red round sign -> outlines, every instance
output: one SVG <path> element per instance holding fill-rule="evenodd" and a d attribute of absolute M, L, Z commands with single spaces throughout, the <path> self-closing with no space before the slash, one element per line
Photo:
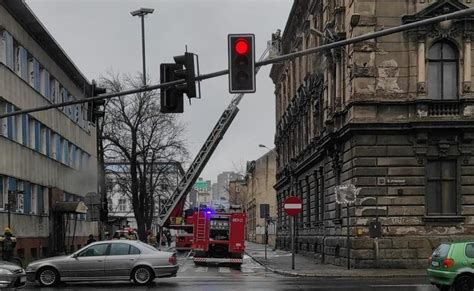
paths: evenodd
<path fill-rule="evenodd" d="M 290 196 L 286 198 L 284 202 L 284 209 L 287 214 L 291 216 L 295 216 L 299 214 L 302 210 L 302 204 L 301 200 L 297 197 L 293 196 Z"/>

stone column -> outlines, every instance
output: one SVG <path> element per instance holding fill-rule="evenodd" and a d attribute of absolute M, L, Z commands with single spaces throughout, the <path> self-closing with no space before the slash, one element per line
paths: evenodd
<path fill-rule="evenodd" d="M 423 94 L 423 96 L 426 92 L 426 68 L 425 47 L 425 40 L 420 38 L 418 41 L 418 71 L 417 86 L 417 90 L 418 94 Z"/>
<path fill-rule="evenodd" d="M 462 86 L 463 90 L 463 93 L 467 93 L 471 91 L 471 78 L 472 80 L 471 69 L 472 64 L 471 57 L 471 41 L 470 37 L 466 37 L 464 40 L 464 65 L 463 63 L 464 71 L 463 82 Z"/>

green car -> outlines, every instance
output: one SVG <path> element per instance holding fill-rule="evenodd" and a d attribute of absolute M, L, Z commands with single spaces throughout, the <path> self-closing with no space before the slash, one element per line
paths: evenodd
<path fill-rule="evenodd" d="M 434 251 L 432 255 L 429 259 L 429 266 L 427 270 L 429 278 L 431 283 L 437 286 L 440 290 L 445 291 L 452 290 L 459 291 L 472 291 L 474 288 L 474 242 L 461 242 L 457 243 L 444 243 L 438 246 Z"/>

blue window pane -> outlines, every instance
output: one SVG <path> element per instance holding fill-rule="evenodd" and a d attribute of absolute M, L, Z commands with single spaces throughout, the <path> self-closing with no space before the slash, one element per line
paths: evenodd
<path fill-rule="evenodd" d="M 20 71 L 20 75 L 23 80 L 28 81 L 28 54 L 25 48 L 21 47 L 19 47 L 19 53 L 20 57 L 19 59 L 20 65 L 19 67 Z"/>
<path fill-rule="evenodd" d="M 14 46 L 13 39 L 12 35 L 5 31 L 4 34 L 6 50 L 6 64 L 9 68 L 13 70 L 14 68 Z"/>
<path fill-rule="evenodd" d="M 29 136 L 29 123 L 28 121 L 29 117 L 27 114 L 23 114 L 22 117 L 22 144 L 26 146 L 28 146 Z"/>
<path fill-rule="evenodd" d="M 46 148 L 46 154 L 49 158 L 51 154 L 50 151 L 50 146 L 51 132 L 49 128 L 46 128 L 46 142 L 45 140 Z"/>
<path fill-rule="evenodd" d="M 17 189 L 17 179 L 10 177 L 8 179 L 8 191 L 16 191 Z"/>
<path fill-rule="evenodd" d="M 62 160 L 61 142 L 61 137 L 58 135 L 57 134 L 56 145 L 56 150 L 57 160 L 61 162 Z"/>
<path fill-rule="evenodd" d="M 33 85 L 35 89 L 39 91 L 40 89 L 40 66 L 39 62 L 35 59 L 33 59 L 33 75 L 34 79 L 33 80 Z"/>
<path fill-rule="evenodd" d="M 44 93 L 45 97 L 47 97 L 50 101 L 51 99 L 51 88 L 50 75 L 48 71 L 46 70 L 43 71 L 44 77 L 43 76 Z"/>
<path fill-rule="evenodd" d="M 44 206 L 43 187 L 39 185 L 36 185 L 37 189 L 37 205 L 38 213 L 40 214 L 44 212 Z"/>
<path fill-rule="evenodd" d="M 64 140 L 64 162 L 65 164 L 69 164 L 69 158 L 68 141 L 66 140 Z"/>
<path fill-rule="evenodd" d="M 31 185 L 30 183 L 25 181 L 24 184 L 24 213 L 29 213 L 31 210 Z"/>
<path fill-rule="evenodd" d="M 41 141 L 40 126 L 41 126 L 39 122 L 37 121 L 35 121 L 35 150 L 39 152 L 41 149 Z"/>
<path fill-rule="evenodd" d="M 11 116 L 7 118 L 7 135 L 9 139 L 13 139 L 14 135 L 14 118 L 15 117 Z M 13 107 L 11 104 L 7 104 L 6 108 L 7 110 L 7 112 L 14 112 Z"/>

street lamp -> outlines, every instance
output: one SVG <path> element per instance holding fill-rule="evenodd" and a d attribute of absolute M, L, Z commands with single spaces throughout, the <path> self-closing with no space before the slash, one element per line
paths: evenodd
<path fill-rule="evenodd" d="M 145 50 L 145 30 L 144 19 L 145 15 L 154 13 L 154 9 L 148 8 L 141 8 L 138 10 L 136 10 L 129 13 L 133 16 L 138 16 L 141 18 L 142 38 L 142 51 L 143 71 L 143 83 L 145 87 L 146 85 L 146 71 Z"/>

